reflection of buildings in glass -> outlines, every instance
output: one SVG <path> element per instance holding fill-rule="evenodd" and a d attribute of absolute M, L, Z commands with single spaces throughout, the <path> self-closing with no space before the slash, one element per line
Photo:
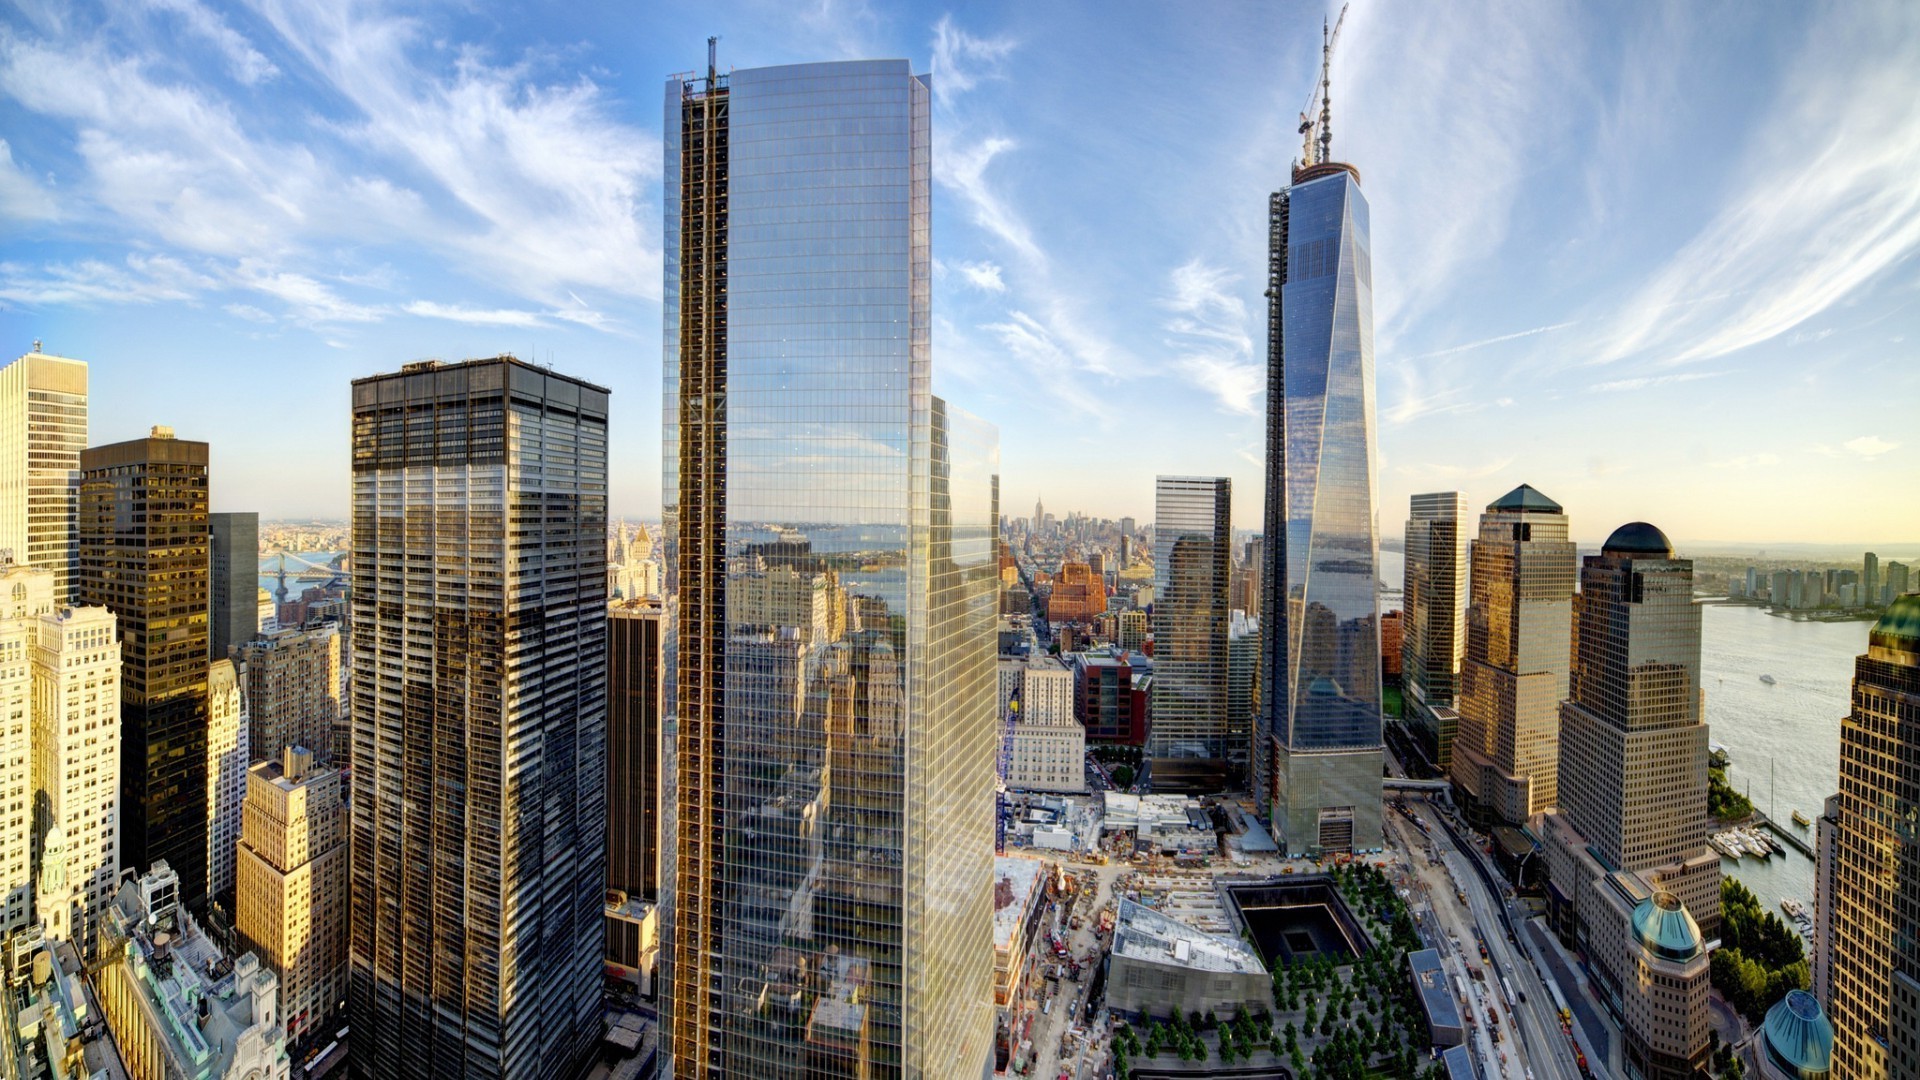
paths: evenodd
<path fill-rule="evenodd" d="M 1225 784 L 1228 756 L 1228 589 L 1231 570 L 1230 481 L 1226 478 L 1161 476 L 1156 481 L 1153 723 L 1148 748 L 1156 791 L 1218 790 Z"/>
<path fill-rule="evenodd" d="M 1468 594 L 1468 511 L 1466 494 L 1455 491 L 1413 494 L 1405 530 L 1403 602 L 1404 622 L 1401 654 L 1404 709 L 1409 727 L 1419 735 L 1426 754 L 1443 775 L 1450 767 L 1455 726 L 1455 699 L 1466 642 L 1465 617 Z"/>
<path fill-rule="evenodd" d="M 992 1030 L 992 875 L 997 435 L 930 394 L 930 101 L 926 80 L 893 61 L 804 65 L 669 81 L 666 240 L 665 562 L 668 768 L 662 862 L 676 871 L 662 882 L 667 1036 L 682 1075 L 871 1077 L 950 1074 L 959 1060 L 986 1063 Z"/>
<path fill-rule="evenodd" d="M 1295 167 L 1290 188 L 1274 194 L 1270 202 L 1268 488 L 1265 536 L 1270 540 L 1263 576 L 1263 686 L 1270 687 L 1255 734 L 1253 785 L 1260 805 L 1271 806 L 1276 838 L 1293 855 L 1317 849 L 1373 849 L 1381 843 L 1380 809 L 1381 735 L 1375 496 L 1372 303 L 1368 208 L 1352 166 L 1322 160 Z"/>

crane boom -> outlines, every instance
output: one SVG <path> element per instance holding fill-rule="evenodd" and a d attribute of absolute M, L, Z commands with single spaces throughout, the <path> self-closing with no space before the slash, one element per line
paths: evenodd
<path fill-rule="evenodd" d="M 1302 164 L 1313 164 L 1327 159 L 1330 151 L 1330 103 L 1329 92 L 1331 56 L 1351 5 L 1344 2 L 1340 12 L 1330 29 L 1323 19 L 1323 66 L 1321 76 L 1300 115 L 1299 132 L 1303 137 Z"/>

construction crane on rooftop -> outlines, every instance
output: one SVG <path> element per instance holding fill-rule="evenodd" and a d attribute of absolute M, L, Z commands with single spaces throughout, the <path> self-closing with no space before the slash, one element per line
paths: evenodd
<path fill-rule="evenodd" d="M 1340 34 L 1350 5 L 1344 3 L 1340 12 L 1330 29 L 1323 18 L 1323 60 L 1321 76 L 1300 116 L 1299 132 L 1303 137 L 1302 165 L 1312 165 L 1330 160 L 1331 131 L 1330 126 L 1330 70 L 1331 56 Z"/>

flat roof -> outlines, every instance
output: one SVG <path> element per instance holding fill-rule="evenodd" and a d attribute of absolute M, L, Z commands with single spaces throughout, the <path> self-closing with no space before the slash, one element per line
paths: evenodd
<path fill-rule="evenodd" d="M 1432 1026 L 1459 1028 L 1463 1025 L 1458 1003 L 1450 987 L 1438 951 L 1433 949 L 1425 949 L 1409 953 L 1408 959 L 1413 979 L 1429 1022 Z"/>
<path fill-rule="evenodd" d="M 1448 1049 L 1441 1055 L 1449 1080 L 1478 1080 L 1477 1074 L 1471 1053 L 1465 1045 L 1460 1045 Z"/>
<path fill-rule="evenodd" d="M 1007 880 L 1011 887 L 1012 898 L 1006 906 L 997 908 L 994 917 L 994 944 L 997 949 L 1010 946 L 1015 933 L 1024 920 L 1032 898 L 1046 869 L 1046 863 L 1042 860 L 1020 857 L 996 856 L 994 861 L 995 889 L 997 895 L 999 880 Z"/>

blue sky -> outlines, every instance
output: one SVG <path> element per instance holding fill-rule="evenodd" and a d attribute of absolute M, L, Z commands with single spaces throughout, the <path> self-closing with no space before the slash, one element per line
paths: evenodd
<path fill-rule="evenodd" d="M 1150 518 L 1155 473 L 1231 474 L 1237 525 L 1258 526 L 1263 445 L 1265 201 L 1298 150 L 1295 119 L 1317 73 L 1323 3 L 862 5 L 857 3 L 397 5 L 339 0 L 18 2 L 0 16 L 0 360 L 34 341 L 92 363 L 94 442 L 134 437 L 156 422 L 213 443 L 215 509 L 345 515 L 348 380 L 417 359 L 517 353 L 614 388 L 614 512 L 648 518 L 658 511 L 661 100 L 666 75 L 704 65 L 706 35 L 719 33 L 722 67 L 899 55 L 935 76 L 936 389 L 1001 427 L 1004 505 Z M 1334 66 L 1334 155 L 1357 165 L 1372 207 L 1382 529 L 1397 534 L 1411 492 L 1460 488 L 1478 505 L 1527 480 L 1565 504 L 1583 540 L 1640 517 L 1690 540 L 1865 542 L 1920 539 L 1920 74 L 1920 5 L 1723 3 L 1472 5 L 1356 0 Z"/>

